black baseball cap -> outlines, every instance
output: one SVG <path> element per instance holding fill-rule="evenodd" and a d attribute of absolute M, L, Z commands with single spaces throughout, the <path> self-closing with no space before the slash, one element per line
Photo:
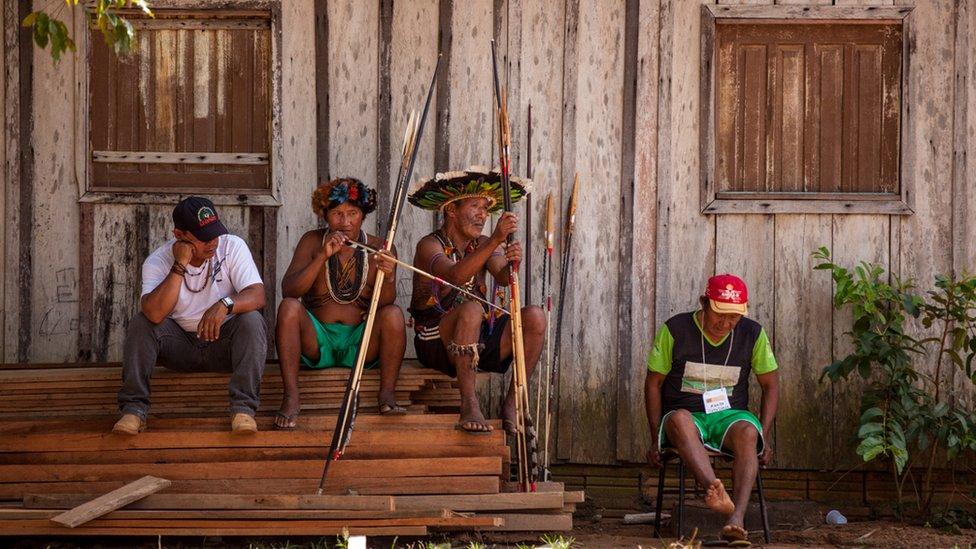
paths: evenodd
<path fill-rule="evenodd" d="M 191 196 L 179 202 L 173 210 L 173 220 L 176 229 L 189 232 L 200 241 L 207 242 L 229 232 L 220 220 L 211 201 L 202 197 Z"/>

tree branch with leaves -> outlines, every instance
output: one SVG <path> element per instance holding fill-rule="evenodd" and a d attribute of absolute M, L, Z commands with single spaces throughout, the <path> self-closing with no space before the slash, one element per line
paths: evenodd
<path fill-rule="evenodd" d="M 147 17 L 154 17 L 147 0 L 96 0 L 86 15 L 91 17 L 92 24 L 101 31 L 106 42 L 118 55 L 131 52 L 136 30 L 127 18 L 118 14 L 119 10 L 135 8 L 141 10 Z M 67 51 L 76 51 L 76 45 L 69 32 L 68 27 L 60 18 L 65 7 L 72 10 L 78 6 L 80 0 L 66 0 L 52 12 L 48 9 L 34 10 L 22 20 L 22 26 L 31 28 L 34 41 L 42 50 L 49 45 L 51 54 L 55 62 L 59 61 L 62 54 Z"/>

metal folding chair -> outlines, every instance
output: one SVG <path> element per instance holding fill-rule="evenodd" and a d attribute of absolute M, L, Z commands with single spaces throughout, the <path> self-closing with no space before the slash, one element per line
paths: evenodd
<path fill-rule="evenodd" d="M 678 503 L 674 517 L 675 525 L 675 535 L 679 538 L 683 536 L 683 517 L 685 498 L 685 488 L 686 472 L 684 464 L 677 452 L 673 449 L 667 449 L 662 453 L 656 501 L 656 509 L 654 527 L 654 537 L 660 537 L 660 527 L 664 494 L 678 494 Z M 771 543 L 769 526 L 760 468 L 758 469 L 754 488 L 757 492 L 765 543 Z M 678 488 L 665 489 L 665 477 L 668 461 L 677 460 L 679 481 Z M 708 456 L 712 461 L 716 458 L 732 459 L 728 456 L 718 452 L 708 451 Z"/>

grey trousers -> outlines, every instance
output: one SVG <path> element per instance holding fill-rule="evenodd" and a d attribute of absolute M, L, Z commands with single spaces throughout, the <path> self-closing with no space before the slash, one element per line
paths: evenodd
<path fill-rule="evenodd" d="M 145 420 L 150 406 L 150 384 L 152 373 L 158 358 L 167 369 L 183 372 L 230 372 L 229 391 L 231 413 L 243 413 L 254 416 L 259 404 L 259 390 L 267 356 L 267 342 L 265 322 L 260 312 L 254 311 L 236 315 L 222 325 L 218 340 L 209 343 L 199 340 L 194 333 L 185 331 L 170 317 L 158 324 L 153 324 L 140 312 L 133 317 L 127 329 L 123 351 L 122 387 L 117 395 L 120 412 L 134 414 Z"/>

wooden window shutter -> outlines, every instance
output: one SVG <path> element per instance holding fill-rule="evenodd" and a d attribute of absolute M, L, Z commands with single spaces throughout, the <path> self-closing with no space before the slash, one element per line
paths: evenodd
<path fill-rule="evenodd" d="M 132 14 L 137 46 L 131 55 L 115 55 L 105 43 L 97 29 L 91 31 L 89 103 L 92 189 L 114 191 L 245 193 L 271 190 L 269 157 L 271 126 L 271 47 L 270 14 L 260 11 L 159 10 L 153 20 Z"/>
<path fill-rule="evenodd" d="M 811 198 L 850 193 L 899 194 L 899 141 L 901 104 L 902 28 L 900 22 L 876 21 L 827 21 L 797 23 L 787 21 L 719 20 L 715 28 L 717 53 L 715 108 L 715 175 L 719 197 L 804 194 Z"/>

